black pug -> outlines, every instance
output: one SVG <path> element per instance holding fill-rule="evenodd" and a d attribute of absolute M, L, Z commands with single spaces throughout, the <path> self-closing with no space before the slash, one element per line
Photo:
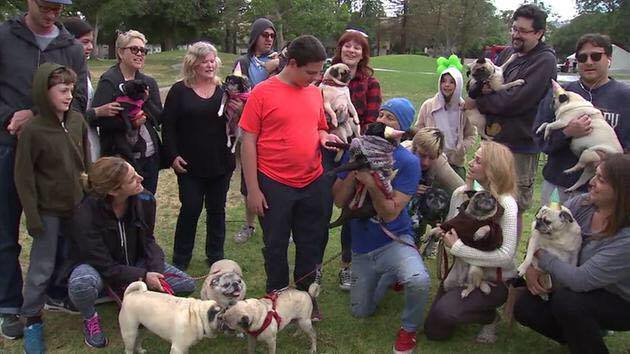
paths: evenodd
<path fill-rule="evenodd" d="M 103 150 L 108 154 L 121 156 L 130 163 L 141 157 L 146 150 L 146 143 L 144 139 L 140 139 L 140 126 L 138 122 L 144 115 L 140 115 L 146 99 L 148 90 L 148 85 L 146 81 L 142 79 L 136 79 L 123 82 L 119 85 L 120 95 L 114 99 L 123 109 L 115 118 L 106 120 L 101 128 L 108 133 L 101 135 Z"/>
<path fill-rule="evenodd" d="M 425 234 L 427 225 L 435 226 L 443 221 L 448 213 L 450 205 L 450 196 L 446 191 L 440 188 L 432 187 L 427 187 L 423 193 L 418 193 L 412 197 L 408 207 L 408 211 L 412 221 L 412 227 L 414 234 L 414 238 L 416 245 L 423 246 L 423 252 L 429 252 L 437 240 L 431 238 L 421 239 Z"/>
<path fill-rule="evenodd" d="M 235 153 L 236 143 L 240 140 L 241 132 L 239 128 L 240 114 L 232 109 L 228 104 L 230 100 L 240 100 L 245 104 L 251 92 L 251 85 L 249 80 L 246 76 L 242 75 L 240 64 L 236 65 L 234 72 L 226 77 L 222 85 L 224 93 L 218 115 L 220 118 L 223 114 L 227 121 L 226 126 L 227 146 L 231 148 L 232 153 Z"/>

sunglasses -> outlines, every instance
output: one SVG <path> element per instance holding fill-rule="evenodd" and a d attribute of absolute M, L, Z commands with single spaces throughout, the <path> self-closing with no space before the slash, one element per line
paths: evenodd
<path fill-rule="evenodd" d="M 42 13 L 59 13 L 64 9 L 63 5 L 58 5 L 60 4 L 54 5 L 50 5 L 45 2 L 40 1 L 38 0 L 33 1 L 35 2 L 38 7 L 39 11 Z"/>
<path fill-rule="evenodd" d="M 576 60 L 580 63 L 585 63 L 588 59 L 589 55 L 593 62 L 598 62 L 601 60 L 604 53 L 598 52 L 595 52 L 591 53 L 581 53 L 577 55 L 576 56 Z"/>
<path fill-rule="evenodd" d="M 131 46 L 129 47 L 125 47 L 122 49 L 129 49 L 131 53 L 135 55 L 139 55 L 141 53 L 142 55 L 146 55 L 148 52 L 147 48 L 135 46 Z"/>
<path fill-rule="evenodd" d="M 276 33 L 272 33 L 264 32 L 260 34 L 262 35 L 261 36 L 266 39 L 274 39 L 276 35 L 274 34 Z"/>

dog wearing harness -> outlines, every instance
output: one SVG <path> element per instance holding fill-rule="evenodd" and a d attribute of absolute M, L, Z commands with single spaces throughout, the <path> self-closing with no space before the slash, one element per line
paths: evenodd
<path fill-rule="evenodd" d="M 287 288 L 282 290 L 273 292 L 259 299 L 252 298 L 236 302 L 233 306 L 229 307 L 223 314 L 219 315 L 220 321 L 224 322 L 230 329 L 239 331 L 248 335 L 248 353 L 254 353 L 257 340 L 267 343 L 269 354 L 276 354 L 276 341 L 277 333 L 292 322 L 296 322 L 301 330 L 307 334 L 311 343 L 309 353 L 316 353 L 316 333 L 312 325 L 311 318 L 313 310 L 313 299 L 317 294 L 291 288 Z"/>

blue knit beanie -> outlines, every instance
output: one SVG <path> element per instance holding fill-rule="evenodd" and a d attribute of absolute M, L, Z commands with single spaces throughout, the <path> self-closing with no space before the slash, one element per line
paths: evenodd
<path fill-rule="evenodd" d="M 394 115 L 397 119 L 399 123 L 401 130 L 405 131 L 409 129 L 414 120 L 416 113 L 415 109 L 411 101 L 406 98 L 397 97 L 389 100 L 382 104 L 380 109 L 388 111 Z"/>

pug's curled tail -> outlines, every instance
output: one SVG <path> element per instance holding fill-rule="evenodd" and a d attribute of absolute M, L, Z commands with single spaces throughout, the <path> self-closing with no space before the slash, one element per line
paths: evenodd
<path fill-rule="evenodd" d="M 129 294 L 133 292 L 146 292 L 147 290 L 147 286 L 144 282 L 140 281 L 135 281 L 128 286 L 125 291 L 124 294 L 125 297 Z"/>

